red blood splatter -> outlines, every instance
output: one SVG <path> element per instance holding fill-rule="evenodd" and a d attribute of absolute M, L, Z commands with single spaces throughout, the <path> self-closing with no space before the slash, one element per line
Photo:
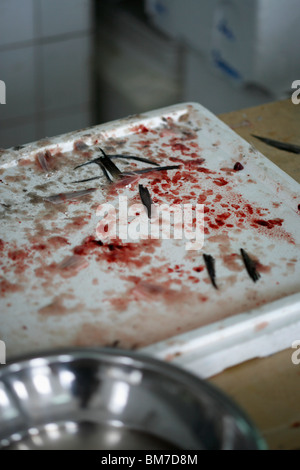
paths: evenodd
<path fill-rule="evenodd" d="M 189 151 L 189 148 L 185 145 L 181 143 L 175 142 L 174 141 L 171 145 L 172 151 L 179 151 L 183 153 L 184 155 L 184 153 Z"/>
<path fill-rule="evenodd" d="M 149 148 L 151 145 L 151 140 L 140 140 L 136 146 L 138 148 L 143 150 Z M 150 154 L 149 155 L 150 157 Z"/>
<path fill-rule="evenodd" d="M 49 316 L 65 315 L 68 314 L 82 311 L 83 307 L 84 307 L 83 304 L 79 303 L 73 307 L 69 308 L 64 305 L 64 300 L 60 295 L 59 297 L 55 297 L 51 303 L 39 309 L 38 312 L 40 315 Z"/>
<path fill-rule="evenodd" d="M 59 275 L 65 278 L 69 278 L 77 275 L 79 271 L 86 268 L 89 265 L 86 259 L 80 256 L 72 255 L 74 256 L 69 256 L 64 259 L 58 264 L 53 262 L 53 263 L 46 265 L 44 263 L 39 267 L 35 269 L 35 274 L 37 278 L 44 278 L 48 280 L 52 279 L 53 275 Z"/>
<path fill-rule="evenodd" d="M 190 142 L 190 146 L 196 148 L 200 151 L 202 150 L 199 146 L 197 142 Z M 191 135 L 191 138 L 196 138 L 196 135 Z"/>
<path fill-rule="evenodd" d="M 159 300 L 170 306 L 176 304 L 190 301 L 191 297 L 196 295 L 197 301 L 206 302 L 208 297 L 197 294 L 198 295 L 188 289 L 175 290 L 171 285 L 177 281 L 172 279 L 165 280 L 161 280 L 161 277 L 166 273 L 167 275 L 167 267 L 164 265 L 159 268 L 150 268 L 149 272 L 144 274 L 148 281 L 142 281 L 136 276 L 127 276 L 126 280 L 135 284 L 132 286 L 121 296 L 114 297 L 112 295 L 107 299 L 116 310 L 123 311 L 128 309 L 128 305 L 133 302 L 147 301 L 150 300 L 154 301 Z M 189 280 L 194 283 L 200 282 L 200 278 L 193 276 L 189 276 Z"/>
<path fill-rule="evenodd" d="M 93 237 L 89 236 L 84 241 L 81 245 L 77 246 L 73 249 L 73 253 L 77 255 L 86 255 L 90 253 L 95 250 L 100 249 L 98 248 L 104 244 L 99 240 L 94 239 Z"/>
<path fill-rule="evenodd" d="M 219 178 L 216 178 L 213 180 L 214 184 L 218 185 L 219 186 L 223 186 L 228 184 L 228 180 L 227 182 L 223 177 Z"/>
<path fill-rule="evenodd" d="M 220 226 L 211 222 L 212 221 L 208 221 L 208 224 L 210 228 L 216 230 L 220 228 Z"/>
<path fill-rule="evenodd" d="M 108 299 L 107 299 L 113 308 L 115 310 L 121 312 L 127 310 L 130 303 L 132 299 L 131 300 L 126 292 L 126 296 L 115 297 L 111 297 Z"/>
<path fill-rule="evenodd" d="M 225 225 L 225 222 L 217 218 L 215 220 L 218 225 L 221 226 Z"/>
<path fill-rule="evenodd" d="M 197 157 L 199 155 L 194 152 L 192 152 L 190 148 L 186 145 L 182 143 L 182 137 L 179 141 L 178 137 L 174 137 L 169 140 L 169 143 L 163 143 L 162 146 L 165 147 L 170 147 L 173 152 L 178 151 L 176 152 L 181 152 L 182 155 L 188 155 Z M 198 147 L 193 146 L 193 148 L 197 148 L 198 152 L 201 149 L 197 146 Z M 186 141 L 190 139 L 189 135 L 188 138 L 183 140 L 185 140 Z"/>
<path fill-rule="evenodd" d="M 74 248 L 73 252 L 77 255 L 86 255 L 93 254 L 99 262 L 104 261 L 110 264 L 114 263 L 118 265 L 133 265 L 136 267 L 144 267 L 151 259 L 150 254 L 154 253 L 155 247 L 159 245 L 160 241 L 151 239 L 139 240 L 138 243 L 124 243 L 118 239 L 113 241 L 113 243 L 105 244 L 90 237 L 87 237 L 82 244 Z"/>
<path fill-rule="evenodd" d="M 7 253 L 8 258 L 12 260 L 14 265 L 14 269 L 16 274 L 19 274 L 25 271 L 28 267 L 27 263 L 26 262 L 28 259 L 28 252 L 24 250 L 18 249 L 20 250 L 12 250 Z"/>
<path fill-rule="evenodd" d="M 273 229 L 275 225 L 276 226 L 282 226 L 283 220 L 283 219 L 264 220 L 260 219 L 255 219 L 254 222 L 255 223 L 259 225 L 263 226 L 269 229 Z"/>
<path fill-rule="evenodd" d="M 175 186 L 181 178 L 181 174 L 178 170 L 172 178 L 172 182 Z"/>
<path fill-rule="evenodd" d="M 236 162 L 233 168 L 235 171 L 240 171 L 244 169 L 244 167 L 240 162 Z"/>
<path fill-rule="evenodd" d="M 0 297 L 4 297 L 7 294 L 16 292 L 20 290 L 20 288 L 18 285 L 10 283 L 10 282 L 3 278 L 0 278 Z"/>
<path fill-rule="evenodd" d="M 220 170 L 230 174 L 230 173 L 234 173 L 234 169 L 225 167 L 221 168 L 220 169 Z"/>
<path fill-rule="evenodd" d="M 145 126 L 141 124 L 141 125 L 134 126 L 130 129 L 134 132 L 144 133 L 148 133 L 149 131 L 149 129 Z"/>
<path fill-rule="evenodd" d="M 190 156 L 192 156 L 195 158 L 189 160 L 177 157 L 170 157 L 169 160 L 175 163 L 179 163 L 183 165 L 184 166 L 193 168 L 199 165 L 202 165 L 205 160 L 205 159 L 198 156 L 198 155 L 194 153 Z"/>
<path fill-rule="evenodd" d="M 81 256 L 75 255 L 71 255 L 73 256 L 67 256 L 64 260 L 63 258 L 62 262 L 57 265 L 58 270 L 61 270 L 64 277 L 71 277 L 77 274 L 80 270 L 84 269 L 88 266 L 88 262 Z"/>
<path fill-rule="evenodd" d="M 253 209 L 250 204 L 246 204 L 245 206 L 249 214 L 253 214 Z"/>
<path fill-rule="evenodd" d="M 199 267 L 194 267 L 193 269 L 195 272 L 199 272 L 198 273 L 203 271 L 204 270 L 204 266 L 197 266 Z"/>
<path fill-rule="evenodd" d="M 232 254 L 224 255 L 223 256 L 223 262 L 226 267 L 231 271 L 236 272 L 242 271 L 244 269 L 242 264 L 241 262 L 240 255 L 236 253 L 230 253 Z"/>
<path fill-rule="evenodd" d="M 91 214 L 87 214 L 84 216 L 78 216 L 71 219 L 71 220 L 65 227 L 66 230 L 74 229 L 82 227 L 86 225 L 87 221 L 87 220 L 91 218 Z"/>
<path fill-rule="evenodd" d="M 237 216 L 235 217 L 239 217 L 242 218 L 246 217 L 246 214 L 240 210 L 238 211 L 237 211 L 235 215 Z"/>
<path fill-rule="evenodd" d="M 140 243 L 137 244 L 133 243 L 121 244 L 123 243 L 112 243 L 114 244 L 104 245 L 103 255 L 102 260 L 104 258 L 106 262 L 111 263 L 133 265 L 137 267 L 143 267 L 147 263 L 151 262 L 151 257 L 148 255 L 143 255 Z"/>
<path fill-rule="evenodd" d="M 18 161 L 18 166 L 27 166 L 32 164 L 33 163 L 31 159 L 27 158 L 23 158 L 19 160 Z"/>
<path fill-rule="evenodd" d="M 271 270 L 271 266 L 267 266 L 262 264 L 258 261 L 256 259 L 256 267 L 259 272 L 264 273 L 269 273 Z"/>
<path fill-rule="evenodd" d="M 64 237 L 60 236 L 52 236 L 54 237 L 50 237 L 47 241 L 47 244 L 51 246 L 51 247 L 58 248 L 61 246 L 69 245 L 70 244 L 68 240 Z"/>
<path fill-rule="evenodd" d="M 197 172 L 199 172 L 209 174 L 215 174 L 215 172 L 208 169 L 204 167 L 199 167 L 197 168 Z M 223 183 L 226 184 L 227 184 L 227 182 Z"/>
<path fill-rule="evenodd" d="M 225 213 L 218 214 L 217 218 L 218 216 L 218 219 L 224 220 L 223 221 L 228 219 L 231 215 L 231 214 L 227 212 Z"/>
<path fill-rule="evenodd" d="M 208 174 L 215 174 L 215 172 L 206 168 L 202 166 L 201 166 L 205 160 L 204 158 L 199 158 L 197 154 L 195 154 L 195 158 L 188 160 L 177 157 L 170 157 L 169 160 L 175 163 L 180 163 L 184 168 L 190 172 L 192 171 L 196 172 L 200 172 Z M 183 174 L 184 173 L 180 172 L 177 172 L 176 175 L 179 174 L 182 178 Z M 191 178 L 194 176 L 190 173 L 187 175 Z"/>
<path fill-rule="evenodd" d="M 47 245 L 42 243 L 34 245 L 33 244 L 31 248 L 34 250 L 38 251 L 42 251 L 46 249 L 47 249 Z"/>

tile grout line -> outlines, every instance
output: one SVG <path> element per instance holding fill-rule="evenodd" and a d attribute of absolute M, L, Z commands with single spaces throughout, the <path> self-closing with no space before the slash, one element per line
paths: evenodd
<path fill-rule="evenodd" d="M 48 44 L 65 41 L 78 38 L 85 37 L 93 33 L 92 29 L 87 29 L 82 31 L 59 34 L 54 36 L 39 37 L 31 40 L 22 41 L 5 45 L 0 45 L 0 52 L 4 52 L 13 50 L 17 49 L 21 49 L 38 45 L 44 44 Z"/>
<path fill-rule="evenodd" d="M 58 114 L 60 115 L 67 116 L 74 113 L 81 112 L 87 107 L 89 108 L 92 104 L 92 100 L 89 100 L 78 104 L 65 107 L 53 109 L 46 112 L 47 117 L 51 118 L 55 118 Z M 39 113 L 32 113 L 27 115 L 15 117 L 8 119 L 5 123 L 1 124 L 1 127 L 7 129 L 23 124 L 26 120 L 33 123 L 37 117 Z"/>

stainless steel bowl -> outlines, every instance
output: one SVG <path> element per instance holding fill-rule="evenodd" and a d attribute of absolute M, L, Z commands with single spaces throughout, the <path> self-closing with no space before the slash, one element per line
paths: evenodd
<path fill-rule="evenodd" d="M 82 348 L 61 350 L 33 356 L 29 356 L 0 367 L 0 448 L 5 449 L 140 449 L 149 450 L 184 449 L 188 450 L 211 449 L 264 449 L 264 442 L 244 414 L 227 397 L 206 382 L 170 364 L 131 352 L 119 350 Z"/>

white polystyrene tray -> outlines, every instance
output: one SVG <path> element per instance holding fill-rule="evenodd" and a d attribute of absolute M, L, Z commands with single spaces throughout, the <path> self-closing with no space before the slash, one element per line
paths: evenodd
<path fill-rule="evenodd" d="M 298 206 L 300 199 L 299 185 L 207 110 L 198 104 L 185 103 L 30 144 L 20 149 L 1 150 L 0 171 L 1 211 L 0 308 L 0 337 L 6 344 L 8 357 L 26 352 L 64 346 L 111 346 L 136 349 L 181 365 L 202 376 L 210 376 L 230 366 L 254 357 L 267 355 L 291 346 L 293 341 L 300 338 L 300 269 L 299 265 L 300 217 Z M 207 210 L 205 222 L 206 231 L 203 250 L 186 252 L 184 240 L 143 241 L 112 250 L 87 243 L 87 237 L 94 238 L 98 217 L 96 213 L 98 205 L 107 202 L 117 205 L 117 195 L 127 195 L 130 203 L 139 203 L 138 183 L 148 187 L 155 203 L 203 203 Z M 97 156 L 99 145 L 109 154 L 129 154 L 151 158 L 161 165 L 181 164 L 180 170 L 144 175 L 127 187 L 106 184 L 105 179 L 74 185 L 72 181 L 101 174 L 96 164 L 74 171 L 74 167 Z M 247 275 L 240 256 L 241 247 L 261 262 L 261 279 L 255 283 Z M 92 187 L 98 189 L 87 196 L 56 205 L 46 200 L 49 195 Z M 210 254 L 215 258 L 218 290 L 211 285 L 202 258 L 202 253 Z M 114 160 L 121 169 L 147 168 L 147 164 Z M 50 151 L 49 171 L 43 170 L 36 157 Z M 238 160 L 245 168 L 240 172 L 231 171 Z M 256 221 L 275 221 L 267 227 Z M 76 253 L 75 268 L 70 265 Z M 77 142 L 84 142 L 89 148 L 84 148 Z"/>

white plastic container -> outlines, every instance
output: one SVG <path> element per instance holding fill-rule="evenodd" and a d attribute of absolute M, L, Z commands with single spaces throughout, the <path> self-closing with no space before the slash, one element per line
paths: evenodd
<path fill-rule="evenodd" d="M 138 349 L 148 354 L 180 364 L 199 375 L 207 377 L 248 359 L 273 353 L 291 346 L 300 336 L 300 237 L 299 184 L 280 169 L 206 109 L 195 103 L 185 103 L 30 144 L 20 149 L 9 149 L 1 154 L 1 217 L 3 221 L 0 246 L 0 339 L 6 343 L 8 356 L 62 346 L 109 346 Z M 96 226 L 100 219 L 97 209 L 103 203 L 119 204 L 118 196 L 128 196 L 129 205 L 139 202 L 139 184 L 147 186 L 156 204 L 203 203 L 207 209 L 205 213 L 205 236 L 203 249 L 187 252 L 184 239 L 148 239 L 122 244 L 118 239 L 95 244 Z M 153 159 L 159 165 L 181 164 L 179 169 L 141 174 L 129 183 L 127 179 L 110 184 L 103 178 L 74 185 L 74 180 L 101 175 L 97 165 L 89 165 L 74 171 L 74 167 L 99 156 L 99 145 L 109 154 L 137 155 Z M 240 254 L 241 247 L 258 260 L 261 277 L 256 283 L 249 277 Z M 203 252 L 215 257 L 217 290 L 213 287 L 203 261 Z M 119 160 L 117 164 L 121 171 L 145 169 L 147 163 Z M 237 160 L 245 167 L 240 171 L 233 170 Z M 86 196 L 72 193 L 88 189 Z"/>

